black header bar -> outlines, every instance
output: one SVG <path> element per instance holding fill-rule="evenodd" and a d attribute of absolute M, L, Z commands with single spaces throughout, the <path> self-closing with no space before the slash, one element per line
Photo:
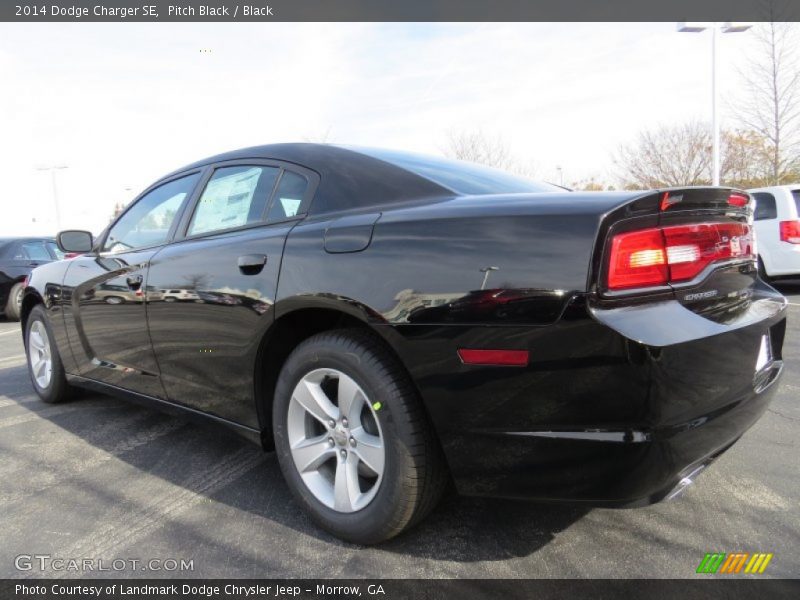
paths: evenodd
<path fill-rule="evenodd" d="M 608 21 L 636 22 L 641 21 L 729 21 L 746 22 L 769 21 L 800 21 L 800 3 L 796 0 L 207 0 L 29 0 L 1 0 L 0 5 L 0 21 L 17 22 L 224 22 L 352 22 L 421 22 Z"/>

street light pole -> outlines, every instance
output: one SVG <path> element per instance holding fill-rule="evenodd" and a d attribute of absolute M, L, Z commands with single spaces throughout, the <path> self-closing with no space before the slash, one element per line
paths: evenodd
<path fill-rule="evenodd" d="M 487 267 L 481 268 L 478 270 L 484 274 L 483 280 L 480 289 L 483 290 L 485 289 L 489 276 L 491 272 L 499 270 L 499 267 L 495 266 L 489 266 Z"/>
<path fill-rule="evenodd" d="M 720 185 L 721 160 L 720 155 L 720 120 L 718 114 L 719 86 L 717 72 L 717 66 L 719 51 L 719 33 L 737 33 L 746 31 L 751 28 L 752 24 L 727 22 L 722 24 L 716 23 L 701 23 L 681 22 L 676 25 L 679 32 L 698 33 L 710 28 L 712 32 L 712 149 L 712 184 L 716 186 Z"/>
<path fill-rule="evenodd" d="M 713 163 L 712 182 L 713 186 L 720 186 L 720 129 L 718 115 L 718 92 L 717 69 L 718 43 L 718 28 L 715 23 L 712 29 L 712 130 L 712 159 Z"/>
<path fill-rule="evenodd" d="M 37 171 L 50 171 L 51 175 L 51 181 L 56 220 L 56 232 L 61 231 L 61 222 L 60 207 L 58 197 L 56 175 L 56 170 L 60 170 L 68 168 L 66 165 L 51 165 L 49 166 L 37 167 Z"/>

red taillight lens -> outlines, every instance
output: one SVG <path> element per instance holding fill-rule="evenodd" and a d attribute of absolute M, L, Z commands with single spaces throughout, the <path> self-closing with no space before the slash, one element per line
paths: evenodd
<path fill-rule="evenodd" d="M 800 244 L 800 221 L 780 221 L 780 239 L 782 241 L 794 244 Z"/>
<path fill-rule="evenodd" d="M 749 197 L 747 195 L 734 192 L 730 194 L 728 200 L 728 204 L 738 207 L 743 207 L 747 205 L 749 201 Z"/>
<path fill-rule="evenodd" d="M 752 233 L 749 225 L 741 223 L 705 223 L 648 229 L 620 234 L 612 239 L 608 276 L 608 289 L 615 290 L 650 287 L 691 280 L 714 262 L 739 258 L 754 258 Z"/>
<path fill-rule="evenodd" d="M 665 243 L 661 229 L 655 228 L 616 235 L 612 241 L 608 277 L 608 285 L 610 289 L 621 289 L 656 286 L 666 284 L 668 280 L 668 270 L 665 252 Z"/>
<path fill-rule="evenodd" d="M 699 274 L 709 265 L 715 262 L 729 259 L 754 257 L 752 235 L 749 225 L 741 223 L 707 223 L 663 228 L 667 249 L 667 254 L 670 271 L 670 281 L 676 282 L 690 280 Z"/>

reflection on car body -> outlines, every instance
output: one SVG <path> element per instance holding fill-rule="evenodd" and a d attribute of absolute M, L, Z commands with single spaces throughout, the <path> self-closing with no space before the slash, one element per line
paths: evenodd
<path fill-rule="evenodd" d="M 311 144 L 284 144 L 245 149 L 200 161 L 167 175 L 144 191 L 98 241 L 80 230 L 59 234 L 63 249 L 86 254 L 33 270 L 21 307 L 33 387 L 45 401 L 60 401 L 72 386 L 90 387 L 223 425 L 274 451 L 292 494 L 320 525 L 344 539 L 369 544 L 390 538 L 425 517 L 452 480 L 459 493 L 620 506 L 646 505 L 673 495 L 741 437 L 764 412 L 781 376 L 787 308 L 785 299 L 758 276 L 752 230 L 753 202 L 745 192 L 720 187 L 604 192 L 572 192 L 467 163 L 392 151 Z"/>

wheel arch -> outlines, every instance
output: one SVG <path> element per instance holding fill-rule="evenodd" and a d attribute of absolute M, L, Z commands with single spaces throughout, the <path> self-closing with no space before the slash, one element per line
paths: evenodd
<path fill-rule="evenodd" d="M 351 328 L 371 332 L 387 348 L 403 367 L 418 394 L 420 393 L 400 355 L 391 342 L 390 327 L 382 325 L 374 318 L 375 314 L 366 307 L 355 302 L 339 298 L 316 296 L 312 298 L 292 298 L 276 304 L 275 321 L 262 336 L 256 357 L 254 371 L 254 396 L 261 433 L 262 446 L 268 451 L 274 448 L 272 437 L 272 406 L 275 386 L 282 367 L 294 348 L 313 335 L 326 331 Z"/>
<path fill-rule="evenodd" d="M 45 305 L 44 299 L 43 299 L 35 288 L 27 288 L 24 293 L 20 315 L 20 323 L 23 331 L 26 329 L 28 317 L 35 306 L 40 304 Z"/>

